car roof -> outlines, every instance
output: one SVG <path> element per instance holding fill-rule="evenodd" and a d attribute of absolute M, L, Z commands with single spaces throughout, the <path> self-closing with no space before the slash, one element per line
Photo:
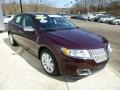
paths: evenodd
<path fill-rule="evenodd" d="M 57 15 L 59 14 L 55 14 L 45 13 L 30 13 L 26 12 L 28 13 L 22 13 L 17 15 L 20 15 L 24 14 L 22 15 L 27 14 L 34 16 L 39 15 L 46 15 L 44 16 L 52 15 Z M 61 15 L 59 15 L 59 16 L 60 16 Z"/>

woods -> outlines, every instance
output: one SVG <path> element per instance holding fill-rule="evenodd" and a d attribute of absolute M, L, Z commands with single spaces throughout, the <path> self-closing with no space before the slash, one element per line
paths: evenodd
<path fill-rule="evenodd" d="M 120 15 L 120 0 L 77 0 L 76 4 L 71 8 L 70 9 L 70 13 L 90 13 L 100 12 L 104 12 L 109 13 L 115 15 Z M 78 9 L 78 12 L 77 11 Z"/>
<path fill-rule="evenodd" d="M 120 15 L 120 0 L 74 0 L 77 2 L 73 3 L 71 2 L 68 4 L 64 5 L 64 7 L 62 8 L 57 8 L 57 6 L 55 4 L 55 0 L 28 0 L 26 1 L 22 0 L 23 11 L 26 12 L 34 12 L 49 13 L 54 13 L 65 12 L 71 14 L 87 13 L 105 12 L 113 15 Z M 4 14 L 16 14 L 21 12 L 20 7 L 20 1 L 18 0 L 7 0 L 9 1 L 2 0 L 2 7 Z M 69 6 L 71 4 L 72 6 L 70 7 L 66 7 Z"/>
<path fill-rule="evenodd" d="M 46 2 L 48 3 L 42 2 L 40 1 L 42 0 L 28 0 L 28 2 L 22 1 L 23 12 L 34 12 L 49 13 L 55 13 L 59 11 L 59 8 L 56 8 L 54 4 L 51 3 L 53 2 Z M 6 15 L 9 14 L 14 14 L 21 13 L 21 9 L 19 0 L 12 0 L 6 1 L 2 0 L 2 5 L 1 3 L 2 9 L 5 15 L 6 13 Z"/>

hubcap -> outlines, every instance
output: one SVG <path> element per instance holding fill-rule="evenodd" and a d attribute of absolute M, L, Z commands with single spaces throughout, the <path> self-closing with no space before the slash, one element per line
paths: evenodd
<path fill-rule="evenodd" d="M 13 43 L 13 38 L 11 34 L 9 34 L 9 40 L 12 45 Z"/>
<path fill-rule="evenodd" d="M 42 63 L 42 64 L 44 68 L 48 73 L 52 73 L 54 70 L 54 65 L 53 61 L 51 57 L 48 53 L 43 53 L 41 57 Z"/>

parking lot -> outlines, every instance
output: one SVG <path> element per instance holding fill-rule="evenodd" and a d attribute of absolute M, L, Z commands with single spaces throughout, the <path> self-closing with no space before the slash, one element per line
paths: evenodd
<path fill-rule="evenodd" d="M 74 80 L 70 78 L 65 76 L 53 77 L 46 74 L 43 69 L 41 65 L 39 60 L 34 56 L 32 54 L 25 50 L 21 47 L 20 46 L 16 47 L 11 46 L 8 39 L 7 33 L 1 33 L 0 36 L 0 81 L 0 90 L 45 90 L 90 90 L 120 90 L 120 65 L 120 50 L 119 52 L 120 46 L 120 39 L 119 41 L 120 35 L 120 26 L 110 25 L 101 23 L 97 23 L 93 22 L 76 20 L 72 20 L 75 24 L 82 28 L 84 28 L 90 31 L 92 31 L 102 35 L 106 37 L 111 43 L 113 51 L 112 56 L 108 64 L 104 69 L 99 72 L 95 74 L 78 80 Z"/>

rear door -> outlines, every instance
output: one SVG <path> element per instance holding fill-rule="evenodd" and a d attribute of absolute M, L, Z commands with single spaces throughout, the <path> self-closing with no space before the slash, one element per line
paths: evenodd
<path fill-rule="evenodd" d="M 20 34 L 23 32 L 20 32 L 24 29 L 23 28 L 21 24 L 22 18 L 23 15 L 18 15 L 9 23 L 8 27 L 9 25 L 9 29 L 12 33 L 15 40 L 20 43 L 21 40 L 17 37 L 23 34 Z"/>

